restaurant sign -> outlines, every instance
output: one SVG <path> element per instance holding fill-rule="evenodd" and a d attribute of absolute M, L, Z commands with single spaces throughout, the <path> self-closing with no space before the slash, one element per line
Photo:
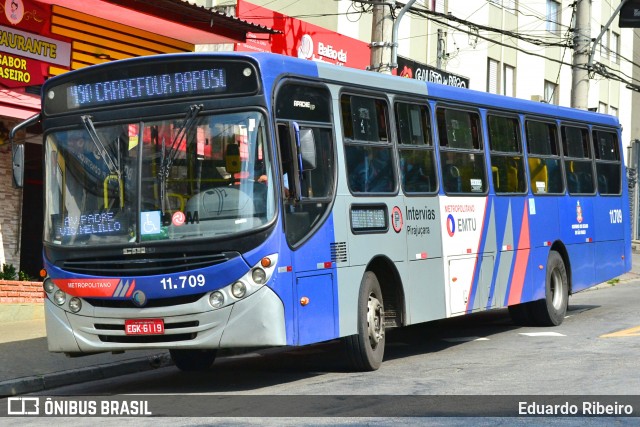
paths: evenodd
<path fill-rule="evenodd" d="M 55 65 L 66 69 L 70 66 L 71 52 L 71 43 L 49 37 L 51 16 L 50 7 L 36 2 L 25 0 L 6 0 L 0 6 L 4 13 L 0 13 L 0 85 L 12 88 L 42 84 L 48 74 L 48 65 Z"/>

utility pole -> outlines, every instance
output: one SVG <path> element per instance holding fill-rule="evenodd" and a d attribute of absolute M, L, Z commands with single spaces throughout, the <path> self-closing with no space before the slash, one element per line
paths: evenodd
<path fill-rule="evenodd" d="M 392 68 L 392 48 L 393 44 L 392 39 L 393 21 L 392 11 L 395 6 L 395 1 L 387 0 L 376 0 L 372 2 L 373 8 L 372 31 L 370 49 L 371 53 L 371 57 L 369 70 L 387 74 L 391 74 Z"/>
<path fill-rule="evenodd" d="M 574 35 L 573 39 L 574 51 L 572 65 L 572 79 L 571 102 L 571 107 L 586 110 L 588 109 L 589 81 L 589 72 L 588 67 L 590 56 L 591 30 L 590 25 L 592 0 L 576 0 L 575 21 Z"/>
<path fill-rule="evenodd" d="M 437 59 L 436 68 L 440 70 L 442 69 L 442 61 L 445 56 L 445 41 L 443 35 L 443 30 L 438 28 L 437 33 Z"/>

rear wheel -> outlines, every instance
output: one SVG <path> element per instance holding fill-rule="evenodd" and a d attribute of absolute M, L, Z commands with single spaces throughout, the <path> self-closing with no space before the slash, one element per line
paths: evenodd
<path fill-rule="evenodd" d="M 183 371 L 201 371 L 209 369 L 215 360 L 217 354 L 217 350 L 191 349 L 171 349 L 170 352 L 171 357 L 176 367 Z"/>
<path fill-rule="evenodd" d="M 531 308 L 531 312 L 537 324 L 541 326 L 555 326 L 560 325 L 563 321 L 567 310 L 568 302 L 568 293 L 569 289 L 566 269 L 562 258 L 559 253 L 555 251 L 551 251 L 547 263 L 545 291 L 545 299 L 533 302 Z"/>
<path fill-rule="evenodd" d="M 366 272 L 361 282 L 358 305 L 358 334 L 344 338 L 344 342 L 353 368 L 359 371 L 373 371 L 379 368 L 383 360 L 385 343 L 384 311 L 384 307 L 381 289 L 376 275 L 371 272 Z"/>

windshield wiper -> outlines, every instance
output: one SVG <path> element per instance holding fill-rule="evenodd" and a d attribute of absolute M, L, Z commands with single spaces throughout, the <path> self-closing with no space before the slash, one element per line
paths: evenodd
<path fill-rule="evenodd" d="M 178 149 L 182 138 L 185 138 L 195 122 L 199 113 L 204 107 L 202 104 L 197 105 L 195 104 L 190 107 L 180 128 L 174 137 L 168 150 L 165 154 L 165 147 L 163 147 L 161 166 L 161 173 L 167 176 L 178 153 Z"/>
<path fill-rule="evenodd" d="M 161 205 L 164 211 L 166 198 L 166 184 L 172 165 L 178 154 L 180 143 L 183 138 L 187 140 L 188 133 L 196 122 L 199 112 L 204 108 L 204 104 L 195 104 L 190 106 L 187 112 L 182 124 L 175 135 L 168 149 L 166 147 L 163 138 L 162 145 L 162 154 L 158 176 L 160 180 L 161 200 Z"/>
<path fill-rule="evenodd" d="M 81 116 L 83 124 L 89 135 L 91 140 L 97 149 L 104 161 L 109 170 L 110 175 L 114 175 L 121 179 L 121 174 L 120 169 L 118 165 L 111 155 L 98 135 L 92 120 L 91 116 L 86 115 Z"/>

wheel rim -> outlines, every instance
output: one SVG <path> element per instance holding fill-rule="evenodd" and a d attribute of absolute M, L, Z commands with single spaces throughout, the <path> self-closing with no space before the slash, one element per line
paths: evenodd
<path fill-rule="evenodd" d="M 368 332 L 369 340 L 372 348 L 375 349 L 380 341 L 381 341 L 384 335 L 383 306 L 373 293 L 369 295 L 368 302 L 368 310 L 367 314 Z"/>
<path fill-rule="evenodd" d="M 557 310 L 561 310 L 563 305 L 564 297 L 564 283 L 561 275 L 559 270 L 555 269 L 551 274 L 550 281 L 550 291 L 552 295 L 552 303 L 553 307 Z"/>

